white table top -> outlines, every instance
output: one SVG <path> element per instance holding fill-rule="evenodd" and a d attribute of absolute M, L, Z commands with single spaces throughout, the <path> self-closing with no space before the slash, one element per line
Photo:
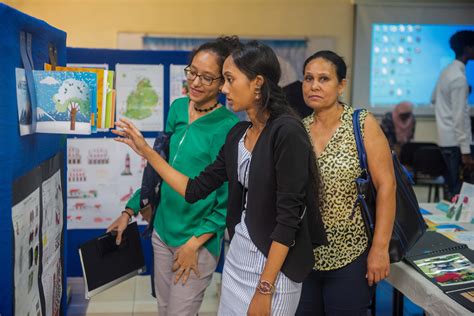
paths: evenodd
<path fill-rule="evenodd" d="M 417 305 L 424 309 L 427 315 L 435 315 L 446 316 L 451 315 L 455 316 L 464 315 L 474 315 L 474 313 L 472 313 L 442 292 L 441 289 L 432 283 L 411 266 L 403 261 L 391 265 L 390 270 L 390 276 L 386 279 L 389 283 Z M 419 203 L 421 207 L 435 214 L 444 214 L 436 208 L 436 203 Z M 473 224 L 457 224 L 467 229 L 473 229 Z"/>

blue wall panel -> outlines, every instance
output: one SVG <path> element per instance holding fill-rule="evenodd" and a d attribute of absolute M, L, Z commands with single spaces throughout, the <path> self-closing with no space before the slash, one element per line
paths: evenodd
<path fill-rule="evenodd" d="M 0 158 L 0 266 L 2 270 L 0 274 L 0 315 L 13 315 L 13 235 L 11 215 L 12 195 L 12 185 L 13 181 L 44 161 L 54 156 L 58 151 L 65 151 L 66 137 L 62 135 L 36 134 L 21 137 L 19 133 L 16 93 L 15 67 L 23 68 L 20 55 L 20 31 L 24 31 L 32 34 L 32 52 L 35 68 L 42 69 L 43 62 L 49 62 L 48 51 L 48 44 L 52 43 L 56 46 L 58 53 L 58 64 L 64 65 L 66 61 L 66 33 L 51 26 L 45 22 L 22 13 L 12 8 L 0 3 Z"/>

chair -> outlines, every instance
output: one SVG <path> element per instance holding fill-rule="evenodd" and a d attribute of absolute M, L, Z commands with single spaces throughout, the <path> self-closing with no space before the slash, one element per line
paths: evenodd
<path fill-rule="evenodd" d="M 401 147 L 400 154 L 400 163 L 412 170 L 413 168 L 414 155 L 417 150 L 418 149 L 422 147 L 437 147 L 437 144 L 428 142 L 410 142 L 405 144 Z"/>
<path fill-rule="evenodd" d="M 447 168 L 440 149 L 437 145 L 430 145 L 428 146 L 419 147 L 414 153 L 413 158 L 413 167 L 414 181 L 416 185 L 428 185 L 429 189 L 428 202 L 431 202 L 432 189 L 435 188 L 434 198 L 434 202 L 440 201 L 439 188 L 443 186 L 445 182 L 443 175 L 444 175 Z"/>

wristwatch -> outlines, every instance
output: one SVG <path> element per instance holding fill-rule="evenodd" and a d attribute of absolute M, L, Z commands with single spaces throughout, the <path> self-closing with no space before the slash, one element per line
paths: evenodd
<path fill-rule="evenodd" d="M 275 287 L 273 284 L 268 281 L 264 280 L 260 280 L 258 286 L 257 285 L 257 290 L 260 294 L 265 295 L 272 295 L 275 291 Z"/>

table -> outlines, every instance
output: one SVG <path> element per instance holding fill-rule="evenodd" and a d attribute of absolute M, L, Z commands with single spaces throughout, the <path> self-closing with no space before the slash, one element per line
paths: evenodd
<path fill-rule="evenodd" d="M 425 310 L 426 315 L 454 316 L 465 315 L 474 315 L 474 314 L 452 299 L 445 294 L 436 286 L 418 272 L 410 265 L 403 261 L 390 265 L 390 275 L 386 280 L 395 288 L 394 299 L 394 315 L 403 315 L 403 295 Z M 435 214 L 444 214 L 436 208 L 436 203 L 419 203 L 421 207 Z M 474 225 L 470 224 L 457 224 L 467 229 L 473 229 Z M 398 296 L 396 290 L 404 294 Z"/>

